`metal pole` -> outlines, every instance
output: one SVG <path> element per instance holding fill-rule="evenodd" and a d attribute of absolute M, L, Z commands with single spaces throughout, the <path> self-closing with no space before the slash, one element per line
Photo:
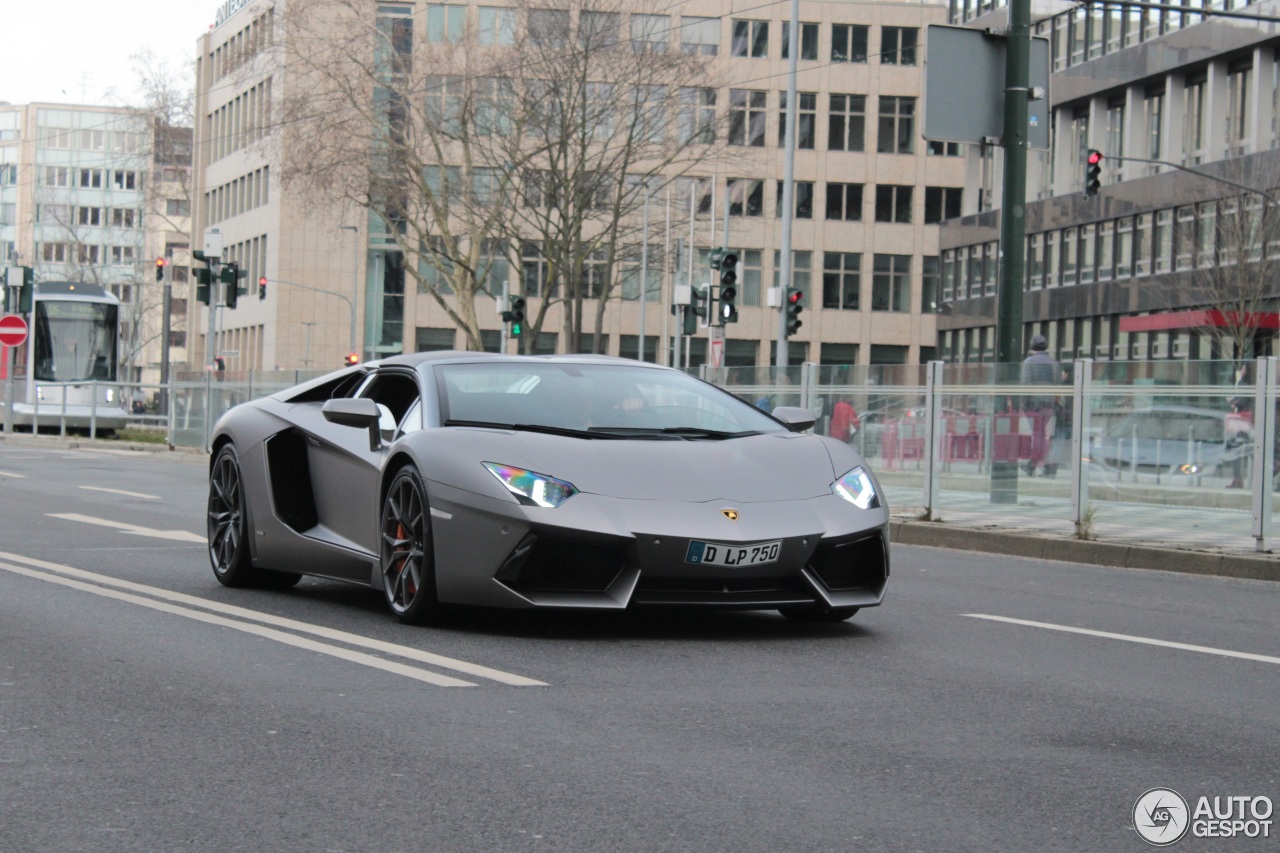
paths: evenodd
<path fill-rule="evenodd" d="M 6 435 L 11 435 L 14 428 L 13 408 L 14 404 L 14 373 L 16 369 L 16 347 L 7 347 L 8 369 L 6 385 L 6 399 L 4 429 Z"/>
<path fill-rule="evenodd" d="M 359 295 L 358 278 L 358 262 L 359 244 L 358 240 L 359 230 L 357 226 L 340 226 L 340 230 L 350 230 L 353 235 L 353 260 L 351 310 L 349 336 L 349 352 L 356 352 L 356 307 Z"/>
<path fill-rule="evenodd" d="M 778 286 L 780 295 L 776 331 L 776 364 L 779 369 L 786 368 L 789 363 L 787 332 L 786 292 L 790 285 L 792 274 L 792 235 L 794 200 L 794 169 L 796 140 L 798 121 L 797 88 L 797 66 L 799 47 L 799 0 L 791 0 L 788 51 L 789 63 L 784 138 L 785 162 L 782 203 L 783 207 Z"/>
<path fill-rule="evenodd" d="M 1092 372 L 1093 361 L 1089 359 L 1076 360 L 1073 378 L 1073 402 L 1070 476 L 1071 481 L 1072 518 L 1078 535 L 1089 532 L 1081 527 L 1088 521 L 1088 470 L 1085 466 L 1086 456 L 1092 457 L 1088 443 L 1090 416 Z"/>
<path fill-rule="evenodd" d="M 675 282 L 674 271 L 671 267 L 671 212 L 672 188 L 670 182 L 666 188 L 665 223 L 663 277 L 663 284 L 673 287 Z M 657 362 L 665 366 L 668 362 L 665 346 L 667 338 L 669 312 L 666 308 L 665 298 L 664 303 L 660 312 L 660 325 L 659 348 L 663 352 L 656 352 Z M 665 290 L 659 292 L 670 292 Z"/>
<path fill-rule="evenodd" d="M 89 436 L 91 440 L 96 438 L 96 406 L 98 385 L 97 380 L 91 380 L 91 403 L 90 426 Z"/>
<path fill-rule="evenodd" d="M 648 262 L 649 224 L 649 208 L 650 194 L 648 178 L 646 177 L 644 187 L 643 234 L 642 244 L 639 306 L 640 310 L 639 323 L 639 344 L 638 361 L 645 361 L 646 298 L 647 284 Z"/>
<path fill-rule="evenodd" d="M 1004 182 L 1001 215 L 1001 275 L 997 306 L 996 370 L 1010 370 L 1020 357 L 1023 320 L 1023 286 L 1025 255 L 1025 216 L 1028 119 L 1030 31 L 1030 0 L 1009 0 L 1009 23 L 1006 35 L 1006 71 L 1004 97 Z M 991 478 L 991 503 L 1017 503 L 1017 459 L 993 462 Z"/>
<path fill-rule="evenodd" d="M 1252 532 L 1255 539 L 1255 548 L 1259 553 L 1269 550 L 1269 536 L 1272 520 L 1274 481 L 1277 381 L 1277 359 L 1273 357 L 1261 357 L 1257 359 L 1254 415 L 1254 448 L 1253 517 Z"/>
<path fill-rule="evenodd" d="M 940 474 L 938 466 L 941 455 L 941 409 L 940 402 L 943 374 L 943 361 L 929 361 L 926 366 L 926 423 L 924 485 L 925 520 L 940 521 L 939 514 L 938 498 Z"/>
<path fill-rule="evenodd" d="M 172 319 L 171 302 L 171 283 L 173 273 L 171 269 L 169 275 L 162 281 L 162 336 L 160 376 L 161 387 L 159 403 L 161 413 L 166 412 L 169 406 L 167 391 L 170 369 L 170 344 Z"/>

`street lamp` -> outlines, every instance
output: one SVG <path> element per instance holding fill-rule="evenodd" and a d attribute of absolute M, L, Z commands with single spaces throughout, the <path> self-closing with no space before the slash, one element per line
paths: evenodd
<path fill-rule="evenodd" d="M 359 295 L 358 274 L 359 230 L 357 226 L 341 225 L 340 230 L 350 230 L 353 235 L 353 260 L 351 312 L 349 338 L 349 352 L 356 352 L 356 307 Z"/>

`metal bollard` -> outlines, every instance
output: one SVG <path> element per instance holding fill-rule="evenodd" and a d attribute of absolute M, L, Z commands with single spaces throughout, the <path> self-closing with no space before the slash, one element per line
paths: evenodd
<path fill-rule="evenodd" d="M 90 419 L 89 436 L 92 441 L 96 438 L 96 405 L 98 384 L 96 379 L 91 382 L 91 408 Z"/>

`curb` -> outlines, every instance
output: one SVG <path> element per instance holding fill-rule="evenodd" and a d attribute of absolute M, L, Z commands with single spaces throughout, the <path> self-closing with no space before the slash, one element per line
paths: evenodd
<path fill-rule="evenodd" d="M 202 462 L 209 456 L 201 448 L 173 447 L 163 444 L 96 439 L 90 439 L 86 437 L 38 436 L 16 433 L 7 435 L 0 430 L 0 444 L 6 444 L 18 447 L 34 447 L 60 449 L 89 449 L 109 453 L 148 453 L 161 460 L 183 462 Z"/>
<path fill-rule="evenodd" d="M 1110 567 L 1154 570 L 1280 582 L 1280 556 L 1259 557 L 1072 539 L 1053 536 L 1039 536 L 993 530 L 951 526 L 935 522 L 890 520 L 890 541 L 894 543 L 984 552 L 1009 556 L 1092 564 Z"/>

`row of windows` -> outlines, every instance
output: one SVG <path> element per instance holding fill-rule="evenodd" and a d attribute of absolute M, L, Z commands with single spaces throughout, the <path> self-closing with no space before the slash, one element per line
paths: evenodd
<path fill-rule="evenodd" d="M 204 219 L 206 223 L 214 224 L 269 203 L 269 185 L 270 179 L 269 166 L 265 166 L 221 186 L 215 188 L 204 194 Z"/>
<path fill-rule="evenodd" d="M 76 150 L 120 154 L 143 153 L 147 148 L 147 135 L 141 132 L 94 130 L 76 130 L 43 126 L 39 128 L 38 147 L 47 149 Z"/>
<path fill-rule="evenodd" d="M 205 147 L 207 162 L 214 162 L 263 138 L 269 130 L 272 94 L 272 78 L 267 78 L 235 98 L 206 117 L 206 134 L 211 144 Z"/>
<path fill-rule="evenodd" d="M 122 190 L 140 190 L 142 185 L 142 173 L 136 170 L 91 168 L 79 168 L 67 166 L 44 166 L 40 174 L 40 185 L 46 187 L 57 187 L 66 188 L 73 187 L 97 189 L 112 188 Z"/>
<path fill-rule="evenodd" d="M 1185 271 L 1210 269 L 1280 255 L 1280 234 L 1262 225 L 1262 207 L 1255 201 L 1234 198 L 1172 208 L 1030 235 L 1027 239 L 1026 289 L 1032 290 Z M 996 242 L 987 243 L 943 252 L 943 301 L 994 294 L 998 278 Z"/>
<path fill-rule="evenodd" d="M 874 184 L 874 221 L 888 223 L 913 223 L 916 208 L 913 201 L 917 187 L 910 185 Z M 825 204 L 822 210 L 825 219 L 836 221 L 864 221 L 864 184 L 827 182 L 825 186 Z M 759 217 L 764 215 L 766 181 L 758 179 L 729 178 L 728 182 L 729 214 L 734 217 Z M 963 189 L 947 187 L 924 187 L 924 224 L 936 224 L 961 216 Z M 795 181 L 794 186 L 794 218 L 807 220 L 815 217 L 815 182 Z M 773 210 L 778 217 L 782 215 L 783 181 L 777 181 Z"/>
<path fill-rule="evenodd" d="M 677 25 L 671 15 L 631 14 L 626 21 L 621 13 L 585 11 L 578 14 L 577 36 L 583 47 L 591 49 L 627 49 L 639 52 L 664 52 L 677 49 L 688 54 L 712 56 L 719 55 L 722 41 L 722 19 L 711 17 L 681 16 Z M 745 58 L 770 58 L 772 21 L 733 18 L 730 23 L 729 56 Z M 474 40 L 481 45 L 514 46 L 519 28 L 519 13 L 516 9 L 480 6 L 477 11 Z M 867 63 L 871 26 L 854 24 L 830 24 L 826 56 L 833 62 Z M 427 8 L 426 41 L 434 44 L 460 44 L 467 40 L 468 9 L 464 6 L 434 5 Z M 572 16 L 568 10 L 536 9 L 528 11 L 527 34 L 533 43 L 555 48 L 567 45 L 572 32 Z M 880 64 L 913 66 L 917 63 L 920 30 L 915 27 L 881 26 Z M 818 61 L 820 57 L 820 23 L 799 23 L 798 60 Z M 400 17 L 399 27 L 389 26 L 383 30 L 397 53 L 407 52 L 402 43 L 412 38 L 410 21 Z M 789 22 L 781 22 L 776 56 L 789 59 Z M 385 15 L 396 14 L 390 6 L 379 9 Z"/>
<path fill-rule="evenodd" d="M 263 50 L 268 48 L 273 44 L 274 10 L 269 8 L 265 13 L 255 18 L 246 26 L 223 42 L 212 54 L 215 79 L 220 79 L 251 59 Z"/>
<path fill-rule="evenodd" d="M 1150 360 L 1167 359 L 1214 360 L 1231 357 L 1229 346 L 1212 334 L 1202 334 L 1192 330 L 1145 332 L 1124 332 L 1120 328 L 1124 315 L 1116 314 L 1027 323 L 1023 327 L 1024 341 L 1037 334 L 1044 335 L 1048 342 L 1048 352 L 1062 364 L 1081 357 L 1099 360 Z M 946 331 L 941 334 L 942 356 L 951 363 L 994 362 L 995 327 L 979 327 Z M 1259 351 L 1265 348 L 1265 342 L 1259 341 Z"/>
<path fill-rule="evenodd" d="M 763 90 L 729 89 L 728 140 L 729 145 L 764 148 L 767 143 L 768 92 Z M 865 151 L 866 113 L 866 95 L 830 93 L 827 97 L 828 104 L 826 150 L 860 152 Z M 916 98 L 880 95 L 878 99 L 876 152 L 910 154 L 915 152 Z M 817 145 L 817 93 L 801 92 L 797 94 L 796 148 L 802 150 L 814 150 Z M 778 146 L 783 147 L 787 115 L 786 92 L 780 92 L 776 136 Z"/>
<path fill-rule="evenodd" d="M 44 263 L 65 263 L 123 265 L 132 265 L 141 260 L 141 247 L 133 246 L 87 244 L 75 242 L 56 241 L 37 243 L 37 255 Z"/>
<path fill-rule="evenodd" d="M 115 229 L 138 229 L 142 227 L 141 211 L 135 208 L 125 207 L 74 206 L 67 204 L 38 204 L 36 208 L 36 223 L 65 227 L 87 226 L 92 227 L 107 227 Z"/>

